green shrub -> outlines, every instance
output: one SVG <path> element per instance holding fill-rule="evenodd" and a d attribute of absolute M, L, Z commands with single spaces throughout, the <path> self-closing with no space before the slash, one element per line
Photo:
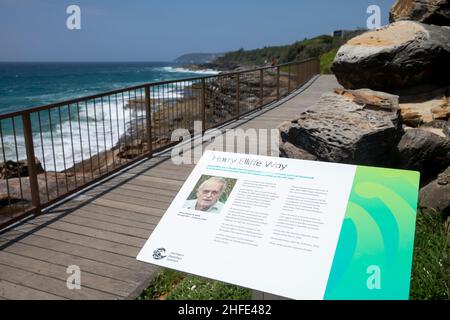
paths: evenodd
<path fill-rule="evenodd" d="M 320 65 L 321 73 L 324 74 L 330 74 L 332 73 L 331 68 L 331 66 L 337 53 L 338 49 L 339 48 L 336 48 L 320 56 Z"/>

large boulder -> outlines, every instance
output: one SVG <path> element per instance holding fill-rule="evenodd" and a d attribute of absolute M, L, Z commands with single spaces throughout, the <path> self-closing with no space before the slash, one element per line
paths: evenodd
<path fill-rule="evenodd" d="M 29 173 L 28 160 L 23 160 L 15 161 L 9 160 L 3 163 L 0 163 L 0 179 L 8 179 L 22 177 L 28 177 Z M 35 168 L 37 174 L 44 172 L 43 168 L 40 161 L 35 157 Z"/>
<path fill-rule="evenodd" d="M 388 153 L 395 149 L 402 132 L 401 126 L 399 122 L 398 97 L 384 93 L 367 90 L 350 91 L 346 90 L 337 90 L 337 93 L 324 94 L 319 101 L 309 109 L 301 114 L 297 120 L 292 121 L 289 125 L 285 124 L 280 128 L 282 140 L 302 149 L 301 155 L 305 151 L 315 156 L 320 160 L 325 161 L 356 164 L 375 165 L 387 164 L 385 160 L 389 161 Z M 290 153 L 295 154 L 291 149 Z"/>
<path fill-rule="evenodd" d="M 445 171 L 438 175 L 437 179 L 432 181 L 420 190 L 419 194 L 418 207 L 424 212 L 431 215 L 441 215 L 445 218 L 450 216 L 450 166 Z"/>
<path fill-rule="evenodd" d="M 450 80 L 450 41 L 450 28 L 423 24 L 410 21 L 401 21 L 389 25 L 379 30 L 366 32 L 350 40 L 340 48 L 332 65 L 332 69 L 340 84 L 349 89 L 366 88 L 391 92 L 396 88 L 408 87 L 428 82 L 432 83 L 449 84 Z"/>
<path fill-rule="evenodd" d="M 450 2 L 447 0 L 397 0 L 393 7 L 391 9 L 389 19 L 391 23 L 402 20 L 412 20 L 424 23 L 445 26 L 450 26 Z"/>
<path fill-rule="evenodd" d="M 396 165 L 399 168 L 413 170 L 421 171 L 421 179 L 422 183 L 427 181 L 450 165 L 450 140 L 427 130 L 417 129 L 408 129 L 402 137 L 398 145 L 398 161 Z"/>

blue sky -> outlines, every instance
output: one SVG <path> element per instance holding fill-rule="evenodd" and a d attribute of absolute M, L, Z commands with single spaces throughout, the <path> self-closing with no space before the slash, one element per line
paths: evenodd
<path fill-rule="evenodd" d="M 225 52 L 241 48 L 252 49 L 267 46 L 288 44 L 305 38 L 323 34 L 328 34 L 337 29 L 353 29 L 359 27 L 365 27 L 368 16 L 366 10 L 369 5 L 378 5 L 381 9 L 383 25 L 388 23 L 389 10 L 396 0 L 279 0 L 275 1 L 257 0 L 164 0 L 81 0 L 0 0 L 0 61 L 171 61 L 181 54 L 195 52 Z M 81 30 L 67 30 L 66 25 L 67 15 L 66 8 L 73 4 L 81 7 Z"/>

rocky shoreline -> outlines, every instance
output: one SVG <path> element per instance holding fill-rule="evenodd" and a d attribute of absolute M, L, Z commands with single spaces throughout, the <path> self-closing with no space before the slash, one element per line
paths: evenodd
<path fill-rule="evenodd" d="M 38 174 L 38 181 L 41 201 L 45 202 L 53 199 L 103 175 L 107 172 L 145 153 L 148 149 L 147 133 L 145 119 L 137 117 L 146 110 L 142 98 L 129 99 L 125 107 L 134 115 L 127 125 L 127 130 L 113 147 L 109 149 L 77 163 L 72 167 L 60 172 L 50 171 L 45 171 L 39 159 L 36 159 Z M 184 88 L 183 98 L 161 99 L 152 99 L 152 104 L 155 109 L 152 113 L 152 144 L 153 148 L 163 147 L 171 142 L 171 133 L 179 127 L 193 131 L 193 121 L 202 121 L 202 114 L 200 108 L 200 95 L 201 85 L 197 83 Z M 28 166 L 26 161 L 9 161 L 0 164 L 0 221 L 10 219 L 30 205 L 31 201 L 28 172 Z M 236 88 L 236 79 L 231 76 L 207 80 L 205 90 L 207 126 L 223 122 L 237 115 L 236 102 L 237 95 Z M 246 77 L 240 80 L 240 113 L 246 112 L 260 103 L 259 71 L 252 77 Z M 263 104 L 273 101 L 277 96 L 277 87 L 276 72 L 265 72 L 264 78 Z M 280 75 L 280 95 L 286 94 L 288 81 L 287 75 Z"/>

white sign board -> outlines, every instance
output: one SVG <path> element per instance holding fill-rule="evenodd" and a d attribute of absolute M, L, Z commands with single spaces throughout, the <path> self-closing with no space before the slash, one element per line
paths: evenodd
<path fill-rule="evenodd" d="M 141 261 L 294 299 L 324 299 L 329 277 L 357 166 L 252 155 L 207 151 L 192 172 L 137 257 Z"/>

